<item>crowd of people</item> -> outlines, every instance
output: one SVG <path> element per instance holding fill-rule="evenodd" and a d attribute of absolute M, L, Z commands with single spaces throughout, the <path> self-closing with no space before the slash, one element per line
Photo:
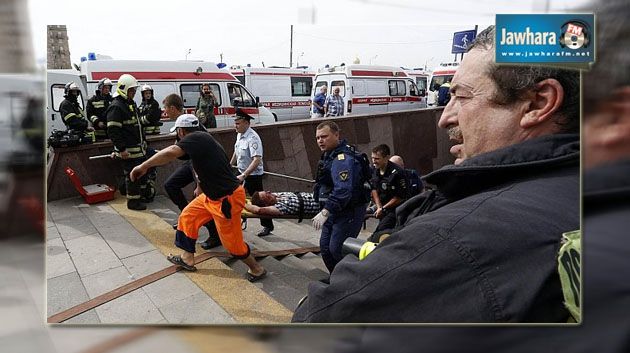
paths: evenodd
<path fill-rule="evenodd" d="M 480 33 L 451 81 L 442 86 L 445 107 L 437 126 L 447 130 L 456 162 L 426 175 L 424 181 L 432 187 L 426 188 L 417 171 L 405 168 L 404 160 L 383 143 L 371 149 L 371 158 L 344 139 L 338 125 L 332 120 L 323 120 L 316 128 L 315 141 L 321 152 L 313 192 L 263 192 L 263 141 L 250 125 L 253 117 L 238 109 L 233 121 L 237 135 L 231 159 L 206 129 L 217 126 L 212 112 L 217 103 L 208 84 L 202 86 L 196 114 L 184 114 L 182 97 L 172 93 L 163 100 L 164 113 L 175 122 L 176 143 L 156 153 L 148 149 L 145 138 L 159 122 L 159 107 L 149 86 L 142 86 L 143 105 L 136 107 L 133 98 L 139 85 L 134 77 L 125 73 L 119 79 L 115 98 L 109 98 L 111 80 L 100 81 L 96 95 L 87 104 L 92 128 L 74 102 L 76 87 L 66 86 L 67 102 L 60 107 L 68 127 L 96 131 L 96 137 L 108 136 L 114 144 L 114 155 L 120 159 L 125 176 L 127 208 L 143 211 L 150 200 L 150 170 L 178 159 L 185 160 L 166 182 L 163 189 L 182 212 L 175 227 L 175 244 L 183 253 L 167 257 L 172 263 L 195 272 L 194 254 L 199 230 L 204 225 L 211 235 L 201 246 L 206 250 L 220 245 L 248 266 L 247 279 L 253 282 L 265 277 L 268 272 L 252 257 L 239 223 L 243 210 L 260 216 L 262 229 L 257 236 L 273 234 L 273 217 L 312 218 L 312 227 L 321 232 L 319 243 L 322 260 L 330 273 L 330 279 L 312 284 L 294 314 L 294 322 L 565 322 L 576 315 L 570 310 L 569 290 L 576 290 L 558 275 L 559 248 L 579 227 L 579 73 L 573 70 L 527 66 L 497 66 L 494 62 L 494 26 Z M 343 254 L 344 241 L 357 237 L 367 215 L 379 221 L 369 239 L 377 248 L 361 260 Z M 329 96 L 323 85 L 313 101 L 313 118 L 343 116 L 344 106 L 337 86 Z M 188 202 L 181 189 L 195 182 L 194 199 Z"/>

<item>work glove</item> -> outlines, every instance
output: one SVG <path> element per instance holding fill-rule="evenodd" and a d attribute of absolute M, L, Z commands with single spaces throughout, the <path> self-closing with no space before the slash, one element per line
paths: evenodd
<path fill-rule="evenodd" d="M 320 230 L 325 222 L 326 222 L 329 216 L 329 215 L 328 211 L 324 209 L 325 210 L 320 211 L 312 220 L 312 224 L 313 226 L 316 230 Z"/>

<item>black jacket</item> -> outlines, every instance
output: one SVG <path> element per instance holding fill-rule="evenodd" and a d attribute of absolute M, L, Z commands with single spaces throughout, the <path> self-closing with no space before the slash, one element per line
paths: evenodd
<path fill-rule="evenodd" d="M 404 225 L 381 243 L 368 257 L 361 261 L 352 256 L 345 257 L 330 276 L 330 285 L 319 282 L 310 284 L 307 298 L 296 310 L 292 321 L 301 322 L 567 322 L 568 312 L 563 305 L 556 259 L 562 233 L 579 229 L 579 135 L 553 135 L 534 139 L 472 158 L 457 166 L 447 166 L 426 176 L 425 180 L 437 186 L 439 191 L 428 198 L 426 193 L 416 196 L 400 207 L 424 198 L 428 201 L 416 205 L 424 211 L 419 214 L 409 214 Z"/>
<path fill-rule="evenodd" d="M 60 103 L 59 110 L 60 114 L 64 123 L 68 129 L 74 130 L 78 132 L 84 132 L 88 127 L 88 121 L 85 119 L 84 114 L 79 105 L 77 101 L 72 101 L 65 99 Z"/>
<path fill-rule="evenodd" d="M 86 113 L 90 121 L 95 129 L 98 129 L 98 123 L 100 122 L 107 123 L 106 118 L 106 112 L 113 99 L 110 94 L 105 96 L 97 93 L 88 100 L 86 108 Z"/>
<path fill-rule="evenodd" d="M 128 100 L 120 96 L 116 96 L 108 108 L 107 113 L 107 119 L 108 135 L 112 141 L 116 152 L 122 152 L 126 150 L 131 154 L 130 158 L 137 158 L 144 155 L 144 134 L 139 123 L 137 112 L 137 106 L 133 100 Z"/>
<path fill-rule="evenodd" d="M 142 126 L 159 126 L 160 119 L 162 114 L 159 103 L 153 98 L 147 101 L 143 100 L 139 108 L 139 114 Z"/>

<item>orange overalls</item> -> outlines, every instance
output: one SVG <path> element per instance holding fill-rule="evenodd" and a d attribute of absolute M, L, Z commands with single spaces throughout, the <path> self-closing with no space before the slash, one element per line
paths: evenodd
<path fill-rule="evenodd" d="M 248 246 L 244 241 L 241 226 L 241 213 L 245 204 L 245 188 L 240 184 L 231 195 L 225 196 L 217 200 L 210 199 L 204 194 L 199 195 L 188 204 L 182 212 L 179 218 L 176 236 L 176 245 L 184 250 L 194 253 L 199 229 L 210 220 L 214 220 L 223 246 L 226 250 L 236 258 L 245 258 L 249 256 L 250 250 Z M 226 218 L 222 210 L 222 204 L 226 198 L 231 207 L 231 219 Z"/>

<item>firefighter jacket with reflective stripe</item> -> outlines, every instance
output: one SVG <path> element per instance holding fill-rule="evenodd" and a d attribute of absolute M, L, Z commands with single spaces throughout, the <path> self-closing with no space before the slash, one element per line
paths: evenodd
<path fill-rule="evenodd" d="M 59 107 L 59 111 L 61 115 L 63 121 L 67 128 L 76 131 L 81 132 L 86 130 L 88 126 L 88 121 L 84 118 L 84 114 L 79 106 L 78 102 L 73 102 L 65 98 L 61 103 Z"/>
<path fill-rule="evenodd" d="M 138 109 L 139 109 L 140 122 L 143 127 L 145 134 L 159 134 L 160 129 L 160 125 L 161 111 L 159 104 L 153 97 L 149 100 L 143 100 L 143 101 Z"/>
<path fill-rule="evenodd" d="M 111 103 L 113 99 L 110 95 L 102 95 L 98 93 L 89 99 L 87 103 L 86 110 L 87 116 L 90 121 L 95 129 L 98 129 L 98 123 L 102 122 L 106 124 L 107 120 L 105 115 L 108 107 Z"/>
<path fill-rule="evenodd" d="M 130 153 L 130 158 L 138 158 L 144 156 L 146 147 L 144 141 L 144 135 L 137 113 L 138 109 L 134 101 L 125 99 L 121 96 L 117 96 L 113 100 L 107 110 L 106 116 L 107 118 L 107 132 L 114 145 L 114 149 L 116 153 L 122 152 L 126 151 Z"/>

